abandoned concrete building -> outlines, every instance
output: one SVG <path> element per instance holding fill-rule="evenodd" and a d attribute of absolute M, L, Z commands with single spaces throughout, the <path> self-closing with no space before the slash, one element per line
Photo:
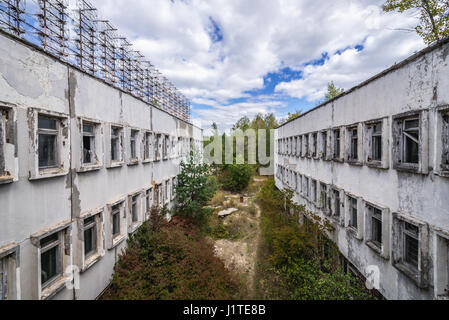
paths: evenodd
<path fill-rule="evenodd" d="M 449 40 L 447 39 L 408 58 L 334 99 L 324 103 L 296 119 L 285 124 L 276 130 L 276 147 L 275 162 L 277 187 L 281 189 L 288 188 L 295 191 L 295 201 L 320 217 L 329 221 L 335 230 L 328 235 L 337 245 L 351 271 L 373 280 L 380 293 L 387 299 L 449 299 Z M 371 277 L 374 270 L 379 284 Z"/>
<path fill-rule="evenodd" d="M 63 62 L 37 47 L 0 31 L 0 299 L 96 299 L 108 285 L 118 256 L 126 246 L 126 240 L 148 217 L 153 205 L 172 204 L 175 196 L 173 187 L 180 169 L 180 162 L 195 145 L 199 148 L 202 142 L 202 130 L 182 119 L 99 79 L 68 63 Z M 73 277 L 73 288 L 66 284 Z"/>

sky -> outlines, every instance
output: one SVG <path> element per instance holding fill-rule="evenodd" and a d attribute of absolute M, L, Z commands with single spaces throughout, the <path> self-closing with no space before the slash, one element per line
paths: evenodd
<path fill-rule="evenodd" d="M 298 110 L 305 112 L 323 101 L 328 83 L 332 81 L 338 86 L 347 90 L 425 47 L 424 42 L 415 33 L 405 30 L 414 28 L 418 22 L 417 17 L 407 13 L 385 13 L 381 11 L 382 0 L 90 0 L 98 9 L 100 18 L 110 20 L 118 29 L 120 34 L 128 38 L 134 45 L 134 49 L 140 51 L 184 94 L 191 100 L 193 123 L 208 131 L 214 121 L 221 131 L 230 129 L 237 120 L 244 116 L 251 118 L 258 113 L 274 113 L 279 119 Z"/>

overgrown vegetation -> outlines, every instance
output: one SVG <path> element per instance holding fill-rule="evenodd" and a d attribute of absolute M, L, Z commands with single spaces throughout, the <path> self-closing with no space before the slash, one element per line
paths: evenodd
<path fill-rule="evenodd" d="M 223 189 L 228 191 L 235 192 L 240 192 L 247 188 L 250 182 L 255 170 L 253 166 L 246 164 L 232 164 L 228 165 L 224 165 L 221 173 L 219 177 L 219 181 Z"/>
<path fill-rule="evenodd" d="M 238 279 L 226 268 L 221 260 L 214 255 L 214 249 L 212 244 L 204 239 L 192 219 L 184 217 L 175 217 L 170 224 L 162 219 L 160 214 L 154 209 L 152 223 L 146 222 L 128 241 L 128 248 L 126 254 L 120 257 L 118 263 L 116 264 L 111 286 L 102 298 L 106 300 L 178 300 L 182 299 L 195 300 L 204 299 L 208 300 L 227 299 L 236 299 L 240 298 L 238 294 L 240 284 Z"/>
<path fill-rule="evenodd" d="M 275 188 L 274 179 L 269 179 L 262 188 L 258 196 L 258 201 L 263 211 L 261 221 L 263 239 L 259 252 L 259 263 L 257 272 L 258 284 L 258 299 L 321 300 L 344 300 L 369 299 L 369 294 L 353 276 L 344 273 L 338 262 L 338 248 L 323 235 L 327 232 L 332 231 L 332 226 L 309 213 L 305 212 L 304 208 L 296 205 L 292 201 L 292 191 L 280 191 Z M 307 222 L 301 225 L 298 221 L 303 213 L 308 217 Z"/>

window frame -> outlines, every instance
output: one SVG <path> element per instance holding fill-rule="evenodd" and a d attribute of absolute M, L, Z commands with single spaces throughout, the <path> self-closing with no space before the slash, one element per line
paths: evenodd
<path fill-rule="evenodd" d="M 110 202 L 106 205 L 107 211 L 107 232 L 105 232 L 106 236 L 106 249 L 111 250 L 115 248 L 125 240 L 127 236 L 127 228 L 126 209 L 127 211 L 126 197 L 122 197 L 112 202 Z M 114 228 L 114 216 L 118 213 L 119 228 L 119 232 L 114 234 L 113 232 Z M 118 211 L 112 209 L 118 207 Z"/>
<path fill-rule="evenodd" d="M 142 196 L 143 194 L 141 190 L 139 190 L 129 195 L 128 198 L 127 206 L 128 210 L 127 214 L 128 218 L 127 220 L 128 230 L 128 234 L 133 234 L 142 224 L 144 219 L 143 218 Z M 134 207 L 135 205 L 136 213 L 136 220 L 134 220 Z"/>
<path fill-rule="evenodd" d="M 40 148 L 40 139 L 41 135 L 50 136 L 55 136 L 54 147 L 55 151 L 54 152 L 55 165 L 41 166 L 40 161 L 39 150 L 38 153 L 38 160 L 39 162 L 38 167 L 41 172 L 49 171 L 57 169 L 60 165 L 60 155 L 59 146 L 61 137 L 60 136 L 61 127 L 60 124 L 60 119 L 56 117 L 43 114 L 39 113 L 37 121 L 38 125 L 37 124 L 38 146 L 38 151 Z M 55 121 L 55 129 L 41 128 L 39 127 L 39 123 L 41 118 L 45 118 L 50 120 Z"/>
<path fill-rule="evenodd" d="M 0 286 L 0 290 L 4 292 L 0 292 L 0 301 L 18 300 L 22 297 L 19 296 L 20 290 L 20 246 L 16 243 L 12 243 L 0 248 L 0 264 L 3 264 L 3 270 L 7 269 L 6 270 L 3 275 L 3 279 L 0 280 L 1 281 L 3 280 L 3 291 L 2 286 Z"/>
<path fill-rule="evenodd" d="M 412 280 L 419 288 L 424 289 L 428 288 L 429 284 L 429 270 L 430 268 L 429 263 L 429 228 L 428 224 L 412 216 L 397 212 L 393 213 L 393 245 L 392 243 L 393 266 Z M 405 240 L 404 235 L 405 224 L 411 225 L 418 229 L 418 266 L 414 267 L 408 263 L 405 262 L 404 251 L 405 250 L 404 243 Z"/>
<path fill-rule="evenodd" d="M 125 126 L 118 124 L 108 124 L 109 135 L 107 137 L 107 144 L 108 148 L 106 150 L 108 162 L 107 168 L 109 169 L 118 168 L 122 167 L 125 163 L 125 143 L 124 145 L 125 137 Z M 112 145 L 114 137 L 117 141 L 118 146 L 117 153 L 118 159 L 113 159 L 112 153 L 113 149 Z M 114 136 L 114 130 L 118 130 L 118 134 Z"/>
<path fill-rule="evenodd" d="M 372 202 L 364 201 L 365 219 L 366 223 L 365 228 L 365 239 L 366 245 L 376 253 L 386 260 L 390 259 L 390 210 L 383 206 L 376 204 Z M 373 240 L 373 223 L 372 219 L 376 219 L 380 220 L 381 224 L 381 242 L 379 243 Z M 380 219 L 373 216 L 374 210 L 378 210 L 377 214 L 378 216 L 380 212 Z"/>
<path fill-rule="evenodd" d="M 140 130 L 136 128 L 129 128 L 128 131 L 129 137 L 128 141 L 129 143 L 128 147 L 129 153 L 128 162 L 128 166 L 133 166 L 138 164 L 140 160 L 140 154 L 139 156 L 140 148 L 139 149 L 140 144 L 138 143 L 140 136 Z M 133 153 L 133 144 L 134 146 L 134 156 Z"/>
<path fill-rule="evenodd" d="M 344 205 L 345 211 L 345 221 L 346 221 L 345 225 L 350 234 L 352 234 L 355 238 L 359 240 L 363 240 L 364 230 L 364 211 L 362 207 L 362 198 L 348 192 L 345 192 L 345 201 Z M 354 207 L 356 210 L 356 216 L 357 222 L 356 220 L 354 224 Z M 353 204 L 355 200 L 355 205 Z"/>
<path fill-rule="evenodd" d="M 342 141 L 344 138 L 342 135 L 342 131 L 340 127 L 332 129 L 332 160 L 336 162 L 343 162 L 342 151 Z M 337 141 L 336 134 L 337 132 L 338 134 L 338 139 Z M 338 153 L 337 150 L 336 150 L 338 147 Z"/>
<path fill-rule="evenodd" d="M 429 114 L 427 108 L 422 110 L 412 111 L 398 115 L 393 116 L 393 129 L 392 127 L 393 135 L 393 161 L 395 170 L 421 174 L 427 174 L 429 170 Z M 404 139 L 404 137 L 410 136 L 404 134 L 403 130 L 405 126 L 406 121 L 415 121 L 418 120 L 418 163 L 411 163 L 405 162 L 405 151 L 406 145 Z"/>
<path fill-rule="evenodd" d="M 79 164 L 77 164 L 77 173 L 81 173 L 100 170 L 103 166 L 103 158 L 102 153 L 103 150 L 101 128 L 101 122 L 96 120 L 80 117 L 79 119 L 78 117 L 79 129 L 80 145 L 79 150 L 80 154 L 79 159 Z M 90 163 L 84 163 L 84 126 L 85 124 L 93 126 L 93 133 L 87 136 L 93 137 L 94 143 L 94 150 L 93 150 L 95 161 Z"/>
<path fill-rule="evenodd" d="M 18 157 L 16 145 L 17 145 L 17 131 L 15 123 L 16 121 L 16 107 L 13 105 L 0 104 L 0 185 L 12 183 L 18 181 Z"/>
<path fill-rule="evenodd" d="M 449 105 L 446 105 L 437 107 L 437 133 L 440 133 L 441 138 L 436 141 L 437 146 L 436 149 L 437 152 L 435 162 L 435 171 L 439 176 L 444 177 L 449 177 Z"/>

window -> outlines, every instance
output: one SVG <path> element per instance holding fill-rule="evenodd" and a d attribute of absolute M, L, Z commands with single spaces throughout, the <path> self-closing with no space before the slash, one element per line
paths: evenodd
<path fill-rule="evenodd" d="M 350 215 L 349 226 L 355 229 L 359 228 L 358 227 L 358 217 L 357 202 L 358 202 L 356 198 L 348 197 L 349 205 L 349 211 Z"/>
<path fill-rule="evenodd" d="M 158 135 L 154 135 L 155 141 L 155 159 L 156 161 L 160 160 L 161 149 L 162 143 L 162 138 L 161 134 L 156 134 Z"/>
<path fill-rule="evenodd" d="M 368 213 L 371 221 L 368 222 L 371 223 L 370 241 L 375 245 L 380 248 L 381 248 L 382 244 L 382 212 L 381 210 L 370 205 L 367 205 Z"/>
<path fill-rule="evenodd" d="M 370 140 L 371 146 L 369 152 L 369 156 L 368 160 L 369 162 L 376 161 L 382 161 L 382 123 L 376 123 L 369 126 L 369 130 L 371 134 L 371 142 Z"/>
<path fill-rule="evenodd" d="M 326 210 L 326 207 L 328 203 L 328 196 L 327 189 L 327 185 L 323 183 L 320 183 L 320 204 L 323 209 Z"/>
<path fill-rule="evenodd" d="M 313 133 L 312 136 L 312 157 L 316 158 L 317 157 L 318 147 L 317 149 L 317 144 L 318 134 L 317 133 Z"/>
<path fill-rule="evenodd" d="M 61 233 L 55 233 L 41 240 L 40 241 L 41 253 L 40 251 L 41 259 L 41 280 L 42 288 L 45 288 L 52 284 L 55 280 L 62 276 L 62 265 L 63 263 L 62 258 L 62 244 Z"/>
<path fill-rule="evenodd" d="M 93 216 L 88 218 L 84 219 L 83 225 L 84 239 L 84 252 L 85 260 L 86 260 L 94 255 L 98 252 L 97 239 L 98 235 L 97 224 L 97 216 Z"/>
<path fill-rule="evenodd" d="M 420 158 L 419 150 L 420 146 L 420 138 L 419 117 L 410 117 L 396 120 L 395 124 L 397 131 L 397 135 L 395 135 L 398 155 L 397 160 L 399 164 L 408 164 L 415 165 L 419 164 Z"/>
<path fill-rule="evenodd" d="M 122 128 L 116 127 L 111 127 L 111 161 L 114 162 L 118 162 L 122 161 L 121 152 L 121 136 Z"/>
<path fill-rule="evenodd" d="M 321 151 L 322 157 L 323 159 L 327 159 L 327 132 L 322 132 L 321 135 Z"/>
<path fill-rule="evenodd" d="M 39 169 L 43 169 L 54 168 L 58 167 L 58 147 L 59 125 L 59 120 L 55 118 L 39 115 L 38 120 L 38 145 L 39 165 Z"/>
<path fill-rule="evenodd" d="M 6 146 L 6 142 L 5 135 L 7 125 L 8 117 L 8 113 L 0 108 L 0 177 L 5 175 L 6 171 L 6 165 L 5 161 L 6 155 L 5 156 Z"/>
<path fill-rule="evenodd" d="M 136 161 L 138 160 L 137 151 L 137 147 L 138 131 L 136 130 L 131 130 L 130 141 L 130 160 L 132 161 Z"/>
<path fill-rule="evenodd" d="M 307 156 L 307 158 L 310 154 L 309 145 L 309 135 L 305 135 L 304 138 L 305 152 L 305 156 Z"/>
<path fill-rule="evenodd" d="M 334 188 L 333 193 L 334 206 L 333 215 L 336 217 L 340 217 L 341 213 L 341 208 L 340 191 L 335 189 Z"/>
<path fill-rule="evenodd" d="M 298 145 L 297 140 L 299 139 L 295 136 L 293 139 L 293 142 L 292 147 L 293 147 L 292 151 L 292 155 L 295 156 L 296 156 L 297 152 L 297 143 Z"/>
<path fill-rule="evenodd" d="M 113 239 L 114 239 L 118 238 L 121 234 L 121 205 L 119 204 L 112 206 L 111 212 L 112 218 L 112 233 Z"/>
<path fill-rule="evenodd" d="M 82 133 L 82 140 L 83 164 L 93 164 L 97 162 L 97 159 L 95 143 L 95 131 L 96 129 L 94 124 L 86 123 L 88 122 L 83 122 L 82 125 L 83 130 Z"/>
<path fill-rule="evenodd" d="M 348 129 L 348 131 L 350 140 L 349 153 L 348 160 L 357 161 L 358 159 L 358 128 L 356 127 Z"/>
<path fill-rule="evenodd" d="M 144 149 L 144 159 L 146 160 L 150 160 L 151 158 L 151 156 L 152 134 L 148 132 L 146 134 L 145 132 Z"/>
<path fill-rule="evenodd" d="M 302 136 L 298 136 L 298 141 L 297 152 L 297 156 L 302 156 Z"/>
<path fill-rule="evenodd" d="M 419 261 L 419 228 L 411 224 L 406 222 L 404 225 L 403 240 L 404 241 L 403 248 L 404 252 L 403 253 L 404 260 L 407 264 L 413 268 L 417 269 Z"/>
<path fill-rule="evenodd" d="M 408 119 L 404 120 L 403 124 L 402 147 L 402 156 L 401 160 L 405 163 L 410 163 L 419 164 L 419 118 L 414 118 L 412 119 Z"/>
<path fill-rule="evenodd" d="M 8 298 L 8 283 L 7 281 L 8 277 L 7 270 L 7 266 L 6 259 L 2 258 L 1 260 L 0 258 L 0 301 L 3 300 L 7 300 Z"/>
<path fill-rule="evenodd" d="M 449 170 L 449 112 L 445 114 L 444 114 L 442 118 L 443 118 L 442 132 L 442 166 L 441 164 L 442 169 L 446 171 Z"/>
<path fill-rule="evenodd" d="M 334 141 L 333 148 L 333 157 L 335 160 L 340 159 L 341 152 L 340 151 L 340 144 L 341 146 L 340 139 L 341 139 L 340 134 L 340 130 L 338 129 L 333 131 L 333 136 L 334 138 L 333 143 Z"/>
<path fill-rule="evenodd" d="M 312 201 L 316 203 L 317 201 L 317 182 L 316 180 L 312 180 Z"/>
<path fill-rule="evenodd" d="M 306 197 L 309 198 L 310 194 L 309 182 L 309 178 L 307 177 L 305 177 L 305 185 Z"/>
<path fill-rule="evenodd" d="M 173 201 L 176 197 L 176 193 L 177 181 L 177 177 L 173 177 L 175 178 L 172 178 L 171 189 L 171 198 Z"/>
<path fill-rule="evenodd" d="M 420 288 L 427 288 L 429 284 L 429 228 L 427 224 L 415 218 L 405 214 L 399 213 L 393 213 L 393 233 L 392 238 L 393 242 L 392 247 L 393 260 L 393 265 L 407 276 Z"/>
<path fill-rule="evenodd" d="M 145 197 L 146 211 L 148 215 L 151 211 L 152 202 L 153 194 L 153 189 L 151 188 L 147 190 L 145 194 Z"/>
<path fill-rule="evenodd" d="M 138 195 L 131 197 L 131 214 L 132 222 L 133 224 L 138 222 L 139 219 L 138 214 L 138 203 L 139 197 Z"/>

